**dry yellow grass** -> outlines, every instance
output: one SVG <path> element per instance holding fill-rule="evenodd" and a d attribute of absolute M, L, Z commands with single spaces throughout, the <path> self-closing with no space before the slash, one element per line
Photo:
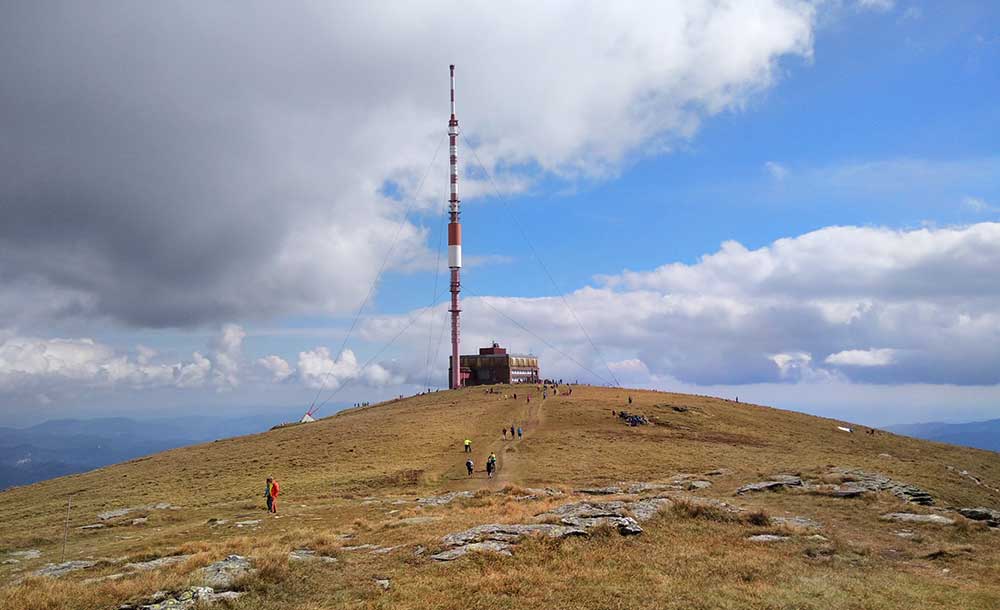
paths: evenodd
<path fill-rule="evenodd" d="M 881 513 L 916 509 L 887 494 L 845 500 L 791 490 L 735 498 L 738 486 L 777 473 L 801 474 L 834 485 L 847 479 L 830 469 L 845 466 L 878 472 L 931 491 L 940 506 L 999 506 L 1000 454 L 921 441 L 888 434 L 843 434 L 832 420 L 701 396 L 578 386 L 573 393 L 525 403 L 523 386 L 516 402 L 474 388 L 430 394 L 341 413 L 315 423 L 175 450 L 112 467 L 2 492 L 6 526 L 0 534 L 0 552 L 37 548 L 43 557 L 0 566 L 0 608 L 106 608 L 191 582 L 193 569 L 233 552 L 253 556 L 260 571 L 241 585 L 248 593 L 233 608 L 777 608 L 1000 608 L 998 533 L 960 518 L 956 527 L 906 526 L 879 521 Z M 516 500 L 529 487 L 573 488 L 624 481 L 664 481 L 680 473 L 717 471 L 711 488 L 697 493 L 749 508 L 738 520 L 682 504 L 646 525 L 643 536 L 623 538 L 609 532 L 576 541 L 529 540 L 517 546 L 514 557 L 477 556 L 441 565 L 412 553 L 417 544 L 435 550 L 442 535 L 487 522 L 524 523 L 567 499 Z M 66 501 L 73 498 L 66 558 L 104 560 L 98 566 L 57 579 L 14 580 L 46 563 L 60 561 Z M 194 555 L 187 563 L 92 585 L 82 580 L 121 572 L 121 563 L 180 553 Z M 93 531 L 77 528 L 97 522 L 98 511 L 160 503 L 177 505 L 173 510 L 141 509 Z M 442 507 L 422 508 L 411 500 L 446 490 L 490 490 Z M 826 541 L 813 540 L 793 526 L 772 524 L 771 517 L 803 515 L 821 522 Z M 278 518 L 263 513 L 263 480 L 273 475 L 283 484 Z M 307 547 L 339 558 L 336 563 L 287 562 L 288 551 Z M 630 429 L 610 413 L 622 408 L 649 416 L 654 424 Z M 793 533 L 789 541 L 767 545 L 745 541 L 751 533 Z M 461 441 L 471 438 L 478 472 L 467 478 Z M 404 547 L 383 555 L 342 549 L 354 543 Z M 481 471 L 490 450 L 501 460 L 498 477 L 489 481 Z M 501 429 L 514 423 L 526 429 L 521 441 L 502 440 Z M 373 584 L 376 577 L 392 579 L 388 592 Z M 259 526 L 234 527 L 236 522 L 261 519 Z M 419 523 L 404 521 L 419 515 L 439 518 Z M 983 486 L 960 474 L 965 470 L 980 478 Z M 130 525 L 138 516 L 149 516 L 146 525 Z M 897 536 L 899 530 L 913 530 L 910 539 Z"/>

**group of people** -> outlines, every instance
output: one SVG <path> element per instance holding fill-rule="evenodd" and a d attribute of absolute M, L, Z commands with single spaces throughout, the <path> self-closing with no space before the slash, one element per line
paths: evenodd
<path fill-rule="evenodd" d="M 523 436 L 523 429 L 519 426 L 517 426 L 515 431 L 515 425 L 512 423 L 509 429 L 510 435 L 510 439 L 514 440 L 516 430 L 516 438 L 520 440 Z M 502 430 L 502 433 L 504 440 L 507 440 L 508 429 L 505 426 Z"/>
<path fill-rule="evenodd" d="M 497 459 L 495 453 L 491 452 L 486 461 L 486 470 L 488 478 L 493 478 L 494 475 L 497 469 Z M 466 460 L 466 468 L 469 477 L 473 476 L 475 464 L 471 457 Z"/>

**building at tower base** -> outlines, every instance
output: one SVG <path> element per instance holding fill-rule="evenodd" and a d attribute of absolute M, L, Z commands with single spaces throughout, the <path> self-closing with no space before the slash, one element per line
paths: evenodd
<path fill-rule="evenodd" d="M 482 385 L 524 383 L 537 383 L 540 379 L 538 358 L 532 355 L 510 354 L 495 342 L 491 347 L 481 348 L 478 355 L 460 355 L 460 377 L 462 385 Z M 449 379 L 452 379 L 452 360 L 449 358 Z"/>

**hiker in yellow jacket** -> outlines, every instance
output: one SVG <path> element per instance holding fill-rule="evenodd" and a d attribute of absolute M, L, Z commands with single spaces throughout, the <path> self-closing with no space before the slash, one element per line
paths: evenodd
<path fill-rule="evenodd" d="M 464 444 L 464 449 L 465 453 L 471 453 L 471 443 L 472 443 L 470 439 L 465 439 Z"/>

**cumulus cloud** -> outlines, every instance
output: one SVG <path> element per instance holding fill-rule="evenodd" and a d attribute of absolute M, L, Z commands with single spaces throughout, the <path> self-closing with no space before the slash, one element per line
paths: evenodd
<path fill-rule="evenodd" d="M 856 350 L 846 350 L 829 355 L 824 361 L 829 364 L 844 366 L 886 366 L 894 363 L 896 351 L 889 348 L 882 348 L 880 349 Z"/>
<path fill-rule="evenodd" d="M 257 364 L 265 369 L 270 373 L 272 381 L 277 382 L 281 382 L 289 378 L 294 372 L 290 364 L 282 358 L 276 355 L 270 355 L 256 360 Z"/>
<path fill-rule="evenodd" d="M 329 349 L 325 347 L 318 347 L 313 350 L 300 352 L 298 360 L 298 372 L 300 380 L 308 387 L 315 389 L 323 389 L 336 390 L 349 381 L 359 379 L 367 385 L 379 387 L 398 384 L 404 381 L 403 377 L 390 371 L 381 363 L 372 362 L 366 366 L 360 363 L 352 350 L 346 348 L 337 359 L 333 358 Z"/>
<path fill-rule="evenodd" d="M 133 359 L 109 346 L 88 338 L 75 339 L 10 336 L 0 339 L 0 389 L 11 392 L 34 388 L 73 387 L 150 389 L 164 387 L 199 388 L 211 385 L 220 389 L 231 388 L 239 384 L 240 350 L 244 333 L 237 325 L 227 325 L 215 343 L 217 347 L 211 358 L 195 351 L 188 361 L 156 362 L 156 351 L 144 346 L 137 346 L 137 356 Z"/>
<path fill-rule="evenodd" d="M 649 378 L 669 378 L 696 385 L 730 385 L 829 380 L 871 383 L 1000 384 L 1000 294 L 1000 223 L 982 223 L 965 227 L 904 230 L 867 227 L 831 227 L 776 241 L 755 251 L 731 241 L 692 264 L 673 263 L 651 270 L 598 278 L 597 285 L 575 291 L 565 297 L 614 368 L 636 384 L 646 368 Z M 483 345 L 500 336 L 516 350 L 533 349 L 542 356 L 543 375 L 609 382 L 611 376 L 559 298 L 467 297 L 463 303 L 463 345 Z M 372 341 L 387 340 L 397 333 L 410 317 L 384 316 L 367 321 L 363 333 Z M 413 332 L 413 369 L 420 370 L 425 360 L 426 338 L 433 329 L 428 319 Z M 446 316 L 443 308 L 434 317 Z"/>
<path fill-rule="evenodd" d="M 412 222 L 400 223 L 404 201 L 412 197 L 446 126 L 448 63 L 458 63 L 459 111 L 468 138 L 502 184 L 520 188 L 542 175 L 602 177 L 613 174 L 633 156 L 659 152 L 692 135 L 707 116 L 738 108 L 777 80 L 781 58 L 811 56 L 815 8 L 804 0 L 747 0 L 723 3 L 601 3 L 585 6 L 557 3 L 466 3 L 459 12 L 447 1 L 403 6 L 250 3 L 236 7 L 201 2 L 187 7 L 112 2 L 93 5 L 23 3 L 6 11 L 0 26 L 0 132 L 0 197 L 4 202 L 4 222 L 0 224 L 0 311 L 36 324 L 65 317 L 96 317 L 144 327 L 184 326 L 298 313 L 337 314 L 357 308 L 400 225 L 397 268 L 427 257 L 423 232 Z M 440 209 L 447 182 L 441 156 L 416 204 L 420 210 Z M 473 173 L 462 180 L 467 197 L 484 188 Z"/>

